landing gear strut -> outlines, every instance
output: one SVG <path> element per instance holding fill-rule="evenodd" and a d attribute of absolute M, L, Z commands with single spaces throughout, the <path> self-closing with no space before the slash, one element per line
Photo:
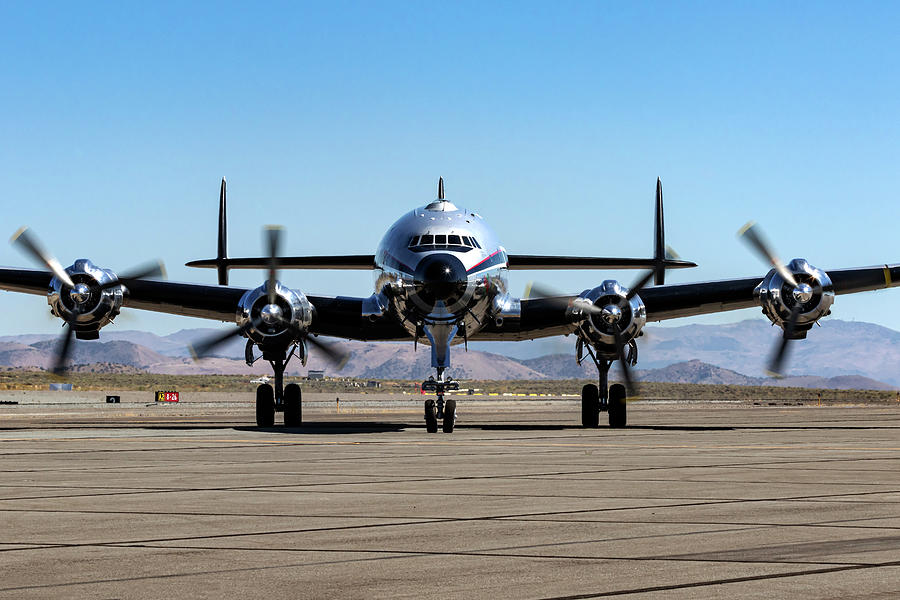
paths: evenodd
<path fill-rule="evenodd" d="M 424 402 L 426 429 L 428 433 L 436 433 L 438 428 L 437 421 L 441 420 L 443 433 L 452 433 L 455 425 L 456 415 L 456 400 L 451 398 L 445 401 L 444 396 L 447 391 L 455 391 L 459 389 L 459 382 L 444 378 L 444 368 L 438 367 L 438 378 L 431 377 L 422 383 L 421 389 L 426 392 L 434 392 L 438 400 L 429 399 Z"/>

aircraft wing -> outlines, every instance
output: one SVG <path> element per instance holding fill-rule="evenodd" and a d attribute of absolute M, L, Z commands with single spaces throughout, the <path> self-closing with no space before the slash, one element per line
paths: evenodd
<path fill-rule="evenodd" d="M 660 261 L 652 258 L 595 257 L 561 256 L 527 255 L 511 254 L 507 255 L 509 270 L 585 270 L 638 269 L 650 269 L 662 266 L 668 269 L 678 269 L 696 267 L 696 263 L 684 260 L 667 258 Z"/>
<path fill-rule="evenodd" d="M 763 276 L 736 279 L 649 287 L 642 290 L 639 294 L 647 309 L 647 321 L 651 322 L 748 308 L 759 307 L 753 295 L 754 288 L 763 280 Z M 571 333 L 574 327 L 567 315 L 567 307 L 578 295 L 565 295 L 521 300 L 521 317 L 518 323 L 505 320 L 501 326 L 491 323 L 471 339 L 484 340 L 523 340 Z M 842 269 L 827 271 L 836 295 L 876 290 L 900 285 L 900 263 L 859 268 Z"/>
<path fill-rule="evenodd" d="M 121 282 L 127 288 L 123 307 L 229 322 L 234 323 L 238 302 L 248 289 L 236 287 L 122 278 Z M 315 310 L 309 333 L 351 339 L 376 340 L 408 339 L 409 335 L 399 324 L 385 319 L 375 322 L 363 317 L 363 298 L 306 295 Z M 53 275 L 47 271 L 10 268 L 0 268 L 0 290 L 4 290 L 46 296 Z"/>
<path fill-rule="evenodd" d="M 123 307 L 230 322 L 234 321 L 238 301 L 248 289 L 235 287 L 122 278 L 127 291 Z M 753 298 L 753 291 L 764 276 L 650 287 L 640 292 L 650 322 L 759 306 Z M 363 298 L 306 295 L 315 309 L 310 333 L 358 340 L 386 340 L 409 339 L 408 334 L 401 325 L 390 319 L 369 320 L 363 317 Z M 472 336 L 472 340 L 506 340 L 529 339 L 571 333 L 574 327 L 567 315 L 567 306 L 578 296 L 568 295 L 551 298 L 521 299 L 521 317 L 518 323 L 509 318 L 499 326 L 492 322 L 486 323 L 484 329 Z M 880 289 L 900 285 L 900 264 L 827 271 L 837 295 Z M 52 274 L 44 271 L 3 267 L 0 271 L 0 289 L 37 295 L 46 296 Z"/>
<path fill-rule="evenodd" d="M 278 262 L 279 269 L 308 269 L 353 270 L 371 270 L 375 268 L 375 255 L 324 255 L 322 256 L 285 257 L 279 257 Z M 223 266 L 229 269 L 269 269 L 270 259 L 265 257 L 202 259 L 188 262 L 185 266 L 197 268 L 216 268 Z"/>

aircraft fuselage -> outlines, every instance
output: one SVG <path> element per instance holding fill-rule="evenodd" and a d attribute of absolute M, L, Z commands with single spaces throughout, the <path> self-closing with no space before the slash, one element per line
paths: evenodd
<path fill-rule="evenodd" d="M 375 294 L 382 294 L 393 314 L 414 338 L 424 336 L 422 341 L 441 346 L 462 342 L 464 337 L 455 335 L 462 330 L 467 337 L 482 328 L 490 317 L 494 300 L 506 294 L 508 265 L 507 256 L 496 235 L 477 213 L 458 208 L 450 202 L 438 200 L 426 206 L 409 212 L 392 225 L 380 242 L 375 257 L 376 273 Z"/>

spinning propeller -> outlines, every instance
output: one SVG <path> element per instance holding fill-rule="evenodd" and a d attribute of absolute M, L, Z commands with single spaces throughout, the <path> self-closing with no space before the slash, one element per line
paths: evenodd
<path fill-rule="evenodd" d="M 333 344 L 326 343 L 317 339 L 304 330 L 295 326 L 290 319 L 285 317 L 284 311 L 277 301 L 278 270 L 280 265 L 279 258 L 282 228 L 277 226 L 266 226 L 264 240 L 268 253 L 268 276 L 265 284 L 268 303 L 260 309 L 257 321 L 252 316 L 241 326 L 210 337 L 188 347 L 195 361 L 208 356 L 215 348 L 237 336 L 244 335 L 255 327 L 280 325 L 293 334 L 295 340 L 303 340 L 315 347 L 323 354 L 327 361 L 341 369 L 350 355 Z"/>
<path fill-rule="evenodd" d="M 766 371 L 770 376 L 778 378 L 784 377 L 783 370 L 783 365 L 787 352 L 788 342 L 793 339 L 799 316 L 803 309 L 803 305 L 811 299 L 814 293 L 812 287 L 806 283 L 798 282 L 794 275 L 775 254 L 770 244 L 765 238 L 756 223 L 750 222 L 738 231 L 738 236 L 748 244 L 760 257 L 771 265 L 786 283 L 791 286 L 791 296 L 794 302 L 783 332 L 782 338 L 775 350 Z"/>
<path fill-rule="evenodd" d="M 68 360 L 78 317 L 90 311 L 95 305 L 91 301 L 97 299 L 102 292 L 121 285 L 125 285 L 127 281 L 155 277 L 165 277 L 165 267 L 161 261 L 151 262 L 136 268 L 120 276 L 115 276 L 109 281 L 101 283 L 86 281 L 74 282 L 69 274 L 55 257 L 45 249 L 36 236 L 26 227 L 22 227 L 11 237 L 11 244 L 30 257 L 37 263 L 48 268 L 62 284 L 61 293 L 67 293 L 70 301 L 67 305 L 71 315 L 60 314 L 68 326 L 57 345 L 52 370 L 54 374 L 62 376 L 66 373 Z"/>
<path fill-rule="evenodd" d="M 622 325 L 621 321 L 624 314 L 621 307 L 628 304 L 653 279 L 656 274 L 655 270 L 648 271 L 630 287 L 623 300 L 601 306 L 585 303 L 578 307 L 592 317 L 597 317 L 612 329 L 617 357 L 622 369 L 624 382 L 629 395 L 634 395 L 636 387 L 625 352 L 627 342 L 623 337 Z M 543 298 L 557 304 L 561 307 L 568 307 L 569 299 L 540 284 L 531 282 L 526 288 L 525 297 L 536 297 Z"/>

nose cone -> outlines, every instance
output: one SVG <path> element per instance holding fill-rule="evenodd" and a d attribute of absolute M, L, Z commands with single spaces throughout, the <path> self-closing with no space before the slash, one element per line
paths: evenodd
<path fill-rule="evenodd" d="M 419 289 L 419 296 L 429 304 L 433 304 L 438 301 L 442 301 L 446 304 L 451 304 L 460 298 L 464 294 L 467 284 L 467 274 L 464 266 L 458 258 L 452 254 L 436 253 L 424 257 L 419 263 L 416 269 L 416 282 Z"/>

